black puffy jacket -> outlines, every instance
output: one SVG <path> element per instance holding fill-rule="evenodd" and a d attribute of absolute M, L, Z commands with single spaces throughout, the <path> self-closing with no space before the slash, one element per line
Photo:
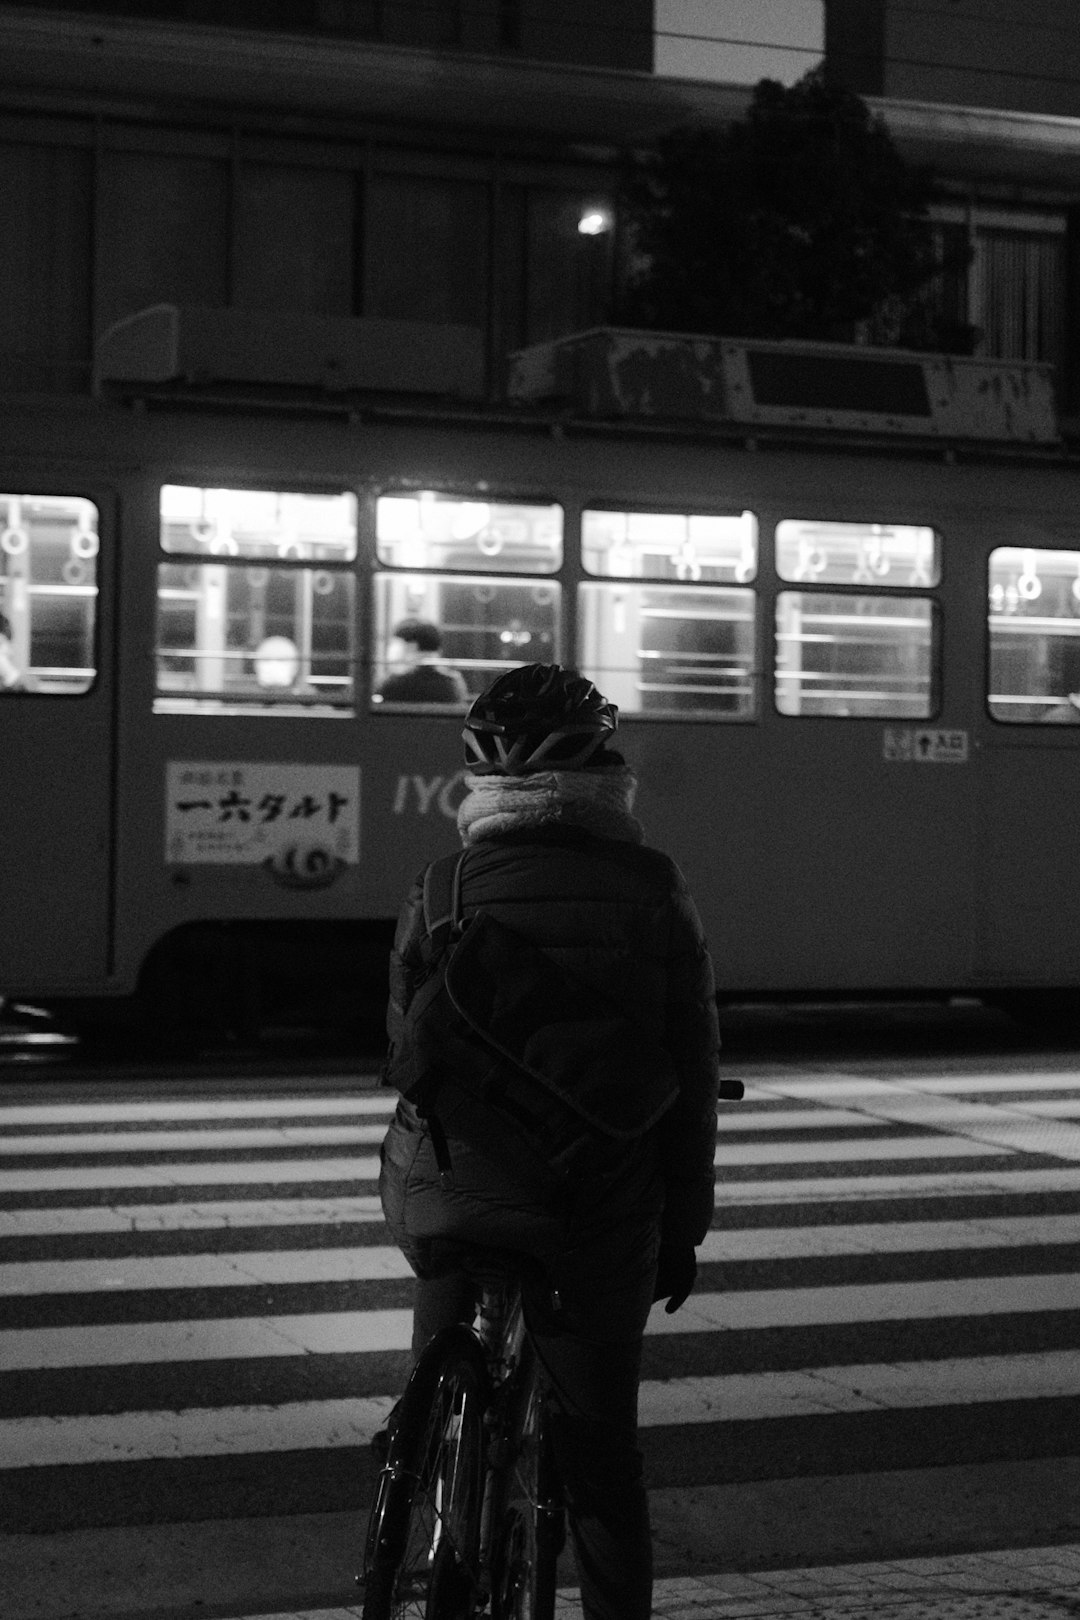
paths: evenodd
<path fill-rule="evenodd" d="M 481 906 L 543 950 L 573 976 L 597 986 L 625 1010 L 627 1016 L 651 1029 L 672 1056 L 679 1083 L 679 1097 L 653 1129 L 665 1188 L 664 1235 L 670 1241 L 697 1245 L 708 1231 L 713 1211 L 719 1044 L 713 972 L 700 920 L 682 874 L 666 853 L 565 825 L 489 837 L 470 846 L 462 875 L 462 910 L 467 917 Z M 391 958 L 388 1033 L 394 1043 L 414 989 L 425 973 L 422 875 L 403 905 Z M 418 1130 L 416 1117 L 406 1105 L 390 1131 Z"/>

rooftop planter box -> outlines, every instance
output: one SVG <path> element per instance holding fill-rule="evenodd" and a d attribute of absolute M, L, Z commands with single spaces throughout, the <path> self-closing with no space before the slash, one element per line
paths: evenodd
<path fill-rule="evenodd" d="M 835 428 L 965 440 L 1055 443 L 1059 438 L 1051 365 L 987 360 L 852 345 L 754 340 L 601 327 L 531 346 L 510 355 L 508 397 L 522 404 L 557 404 L 590 419 L 657 420 L 771 427 Z"/>

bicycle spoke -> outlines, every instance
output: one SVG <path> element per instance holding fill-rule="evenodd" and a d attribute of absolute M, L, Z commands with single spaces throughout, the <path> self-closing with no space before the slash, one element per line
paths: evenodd
<path fill-rule="evenodd" d="M 552 1620 L 555 1598 L 557 1557 L 562 1543 L 563 1514 L 542 1429 L 542 1403 L 534 1385 L 530 1392 L 520 1430 L 507 1504 L 499 1540 L 492 1611 L 493 1620 Z"/>
<path fill-rule="evenodd" d="M 564 1513 L 553 1461 L 535 1355 L 523 1330 L 517 1293 L 504 1283 L 486 1288 L 478 1333 L 460 1326 L 445 1328 L 422 1353 L 397 1410 L 394 1431 L 369 1522 L 363 1620 L 526 1620 L 553 1620 L 558 1556 L 564 1540 Z"/>

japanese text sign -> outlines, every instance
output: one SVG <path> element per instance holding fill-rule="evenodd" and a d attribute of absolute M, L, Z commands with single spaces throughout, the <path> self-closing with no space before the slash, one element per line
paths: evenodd
<path fill-rule="evenodd" d="M 359 859 L 359 822 L 360 770 L 354 767 L 320 764 L 170 761 L 167 765 L 166 860 L 172 864 L 232 863 L 263 863 L 295 848 L 304 851 L 321 849 L 337 863 L 356 864 Z"/>

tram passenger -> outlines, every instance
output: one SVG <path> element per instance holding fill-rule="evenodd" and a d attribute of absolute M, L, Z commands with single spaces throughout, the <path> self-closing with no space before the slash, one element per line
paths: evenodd
<path fill-rule="evenodd" d="M 395 625 L 387 651 L 387 662 L 394 671 L 379 687 L 376 696 L 384 702 L 407 703 L 464 704 L 468 698 L 468 689 L 461 673 L 441 661 L 442 638 L 438 627 L 428 620 L 406 619 Z"/>
<path fill-rule="evenodd" d="M 252 659 L 256 681 L 259 688 L 270 693 L 295 690 L 300 670 L 299 650 L 291 638 L 279 635 L 264 637 L 252 652 Z"/>
<path fill-rule="evenodd" d="M 448 1137 L 453 1186 L 440 1182 L 440 1146 L 410 1103 L 402 1098 L 382 1148 L 381 1197 L 391 1233 L 417 1274 L 413 1332 L 414 1356 L 447 1323 L 472 1319 L 476 1293 L 461 1264 L 463 1243 L 501 1248 L 525 1255 L 523 1294 L 526 1320 L 551 1394 L 553 1444 L 564 1489 L 586 1620 L 644 1620 L 651 1614 L 652 1552 L 642 1461 L 637 1442 L 637 1400 L 644 1328 L 653 1299 L 666 1299 L 669 1314 L 685 1302 L 696 1280 L 696 1252 L 713 1215 L 719 1041 L 712 965 L 697 912 L 681 873 L 669 856 L 643 844 L 643 828 L 631 811 L 637 779 L 610 743 L 618 713 L 589 680 L 558 666 L 531 664 L 504 673 L 471 705 L 464 730 L 467 793 L 457 815 L 465 855 L 460 898 L 466 918 L 481 906 L 526 935 L 569 974 L 574 971 L 635 1026 L 655 1034 L 676 1100 L 649 1130 L 629 1141 L 607 1142 L 585 1181 L 557 1187 L 529 1185 L 503 1163 Z M 391 960 L 390 1039 L 400 1038 L 405 1010 L 424 973 L 425 931 L 421 877 L 403 906 Z"/>
<path fill-rule="evenodd" d="M 24 692 L 30 689 L 13 658 L 13 633 L 11 624 L 7 617 L 0 612 L 0 694 L 8 694 Z"/>

